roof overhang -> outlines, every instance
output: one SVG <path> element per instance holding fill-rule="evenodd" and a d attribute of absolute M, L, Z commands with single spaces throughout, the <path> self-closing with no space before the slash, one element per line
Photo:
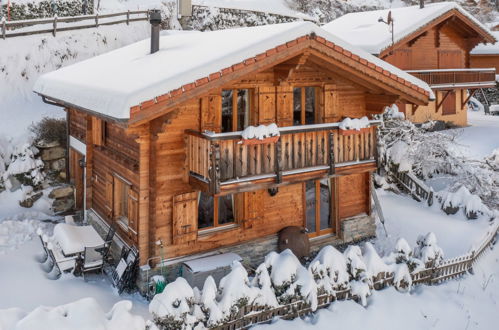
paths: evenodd
<path fill-rule="evenodd" d="M 190 83 L 152 99 L 144 101 L 139 105 L 133 106 L 130 110 L 130 118 L 127 124 L 131 127 L 138 126 L 164 115 L 180 105 L 190 100 L 202 97 L 213 91 L 242 78 L 247 75 L 268 69 L 280 63 L 290 59 L 306 51 L 310 51 L 316 56 L 352 74 L 378 86 L 387 93 L 396 94 L 412 103 L 425 106 L 430 100 L 431 92 L 421 87 L 424 83 L 418 80 L 421 84 L 417 86 L 411 78 L 406 79 L 386 69 L 388 65 L 394 71 L 400 70 L 387 63 L 385 67 L 369 61 L 334 43 L 314 34 L 310 34 L 285 43 L 262 53 Z"/>

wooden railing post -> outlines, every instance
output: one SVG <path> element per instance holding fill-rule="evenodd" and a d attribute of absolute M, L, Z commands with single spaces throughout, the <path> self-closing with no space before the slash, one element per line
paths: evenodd
<path fill-rule="evenodd" d="M 333 132 L 329 132 L 328 136 L 329 148 L 329 175 L 333 175 L 335 172 L 335 162 L 334 143 L 334 137 Z"/>
<path fill-rule="evenodd" d="M 210 188 L 211 192 L 215 194 L 220 192 L 220 147 L 218 143 L 212 143 L 211 146 L 211 163 L 210 184 Z"/>
<path fill-rule="evenodd" d="M 279 139 L 275 144 L 275 162 L 276 182 L 281 184 L 282 180 L 282 164 L 281 160 L 282 152 L 281 139 Z"/>
<path fill-rule="evenodd" d="M 57 16 L 58 15 L 54 16 L 53 27 L 53 34 L 54 38 L 56 36 L 57 26 Z"/>

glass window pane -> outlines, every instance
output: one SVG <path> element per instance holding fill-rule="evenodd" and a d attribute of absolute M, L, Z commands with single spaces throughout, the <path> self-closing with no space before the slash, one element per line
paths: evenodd
<path fill-rule="evenodd" d="M 120 219 L 124 224 L 128 225 L 128 218 L 127 220 L 128 212 L 128 193 L 129 187 L 127 184 L 121 183 L 120 186 L 121 192 L 120 190 L 121 196 L 120 195 L 121 200 L 121 204 L 120 202 L 121 207 L 120 214 Z"/>
<path fill-rule="evenodd" d="M 306 196 L 306 226 L 309 232 L 311 233 L 316 231 L 315 215 L 316 205 L 315 182 L 316 181 L 307 181 L 306 184 L 305 194 Z"/>
<path fill-rule="evenodd" d="M 320 181 L 320 230 L 324 229 L 331 228 L 330 213 L 331 215 L 331 206 L 330 202 L 331 200 L 330 196 L 331 196 L 330 192 L 329 179 L 325 179 Z"/>
<path fill-rule="evenodd" d="M 237 122 L 238 124 L 237 131 L 241 131 L 250 125 L 250 90 L 246 89 L 238 90 L 238 118 Z"/>
<path fill-rule="evenodd" d="M 232 195 L 224 195 L 226 196 L 222 196 L 218 197 L 219 216 L 218 223 L 220 225 L 226 224 L 234 222 L 233 202 Z"/>
<path fill-rule="evenodd" d="M 293 125 L 301 125 L 301 88 L 294 88 L 293 91 Z"/>
<path fill-rule="evenodd" d="M 306 87 L 305 90 L 305 105 L 306 103 L 305 110 L 305 124 L 309 125 L 315 123 L 315 119 L 316 97 L 316 88 L 314 87 Z"/>
<path fill-rule="evenodd" d="M 214 224 L 213 220 L 214 212 L 214 199 L 211 195 L 201 192 L 199 197 L 198 206 L 198 228 L 200 229 L 208 227 L 212 227 Z"/>
<path fill-rule="evenodd" d="M 232 100 L 233 96 L 233 91 L 231 90 L 223 90 L 222 93 L 222 115 L 221 132 L 231 132 L 233 131 L 232 122 L 233 108 L 232 110 L 233 102 Z"/>

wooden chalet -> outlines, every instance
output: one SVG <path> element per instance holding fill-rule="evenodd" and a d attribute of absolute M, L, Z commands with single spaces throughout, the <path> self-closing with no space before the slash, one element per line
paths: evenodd
<path fill-rule="evenodd" d="M 484 44 L 482 43 L 475 47 L 470 53 L 470 66 L 473 68 L 495 68 L 497 74 L 499 71 L 499 43 L 491 44 Z M 499 31 L 493 31 L 492 33 L 497 40 L 499 37 Z"/>
<path fill-rule="evenodd" d="M 88 220 L 100 226 L 116 225 L 122 242 L 139 248 L 141 265 L 157 263 L 162 257 L 173 270 L 180 261 L 222 252 L 237 252 L 249 265 L 261 262 L 265 254 L 276 249 L 278 231 L 289 226 L 306 227 L 313 246 L 348 242 L 375 235 L 370 194 L 371 173 L 376 169 L 376 121 L 372 119 L 370 128 L 352 132 L 339 129 L 339 122 L 346 117 L 357 118 L 381 113 L 383 109 L 401 98 L 419 106 L 426 106 L 432 91 L 424 82 L 336 38 L 312 23 L 299 22 L 211 32 L 192 32 L 161 36 L 159 52 L 150 55 L 147 40 L 47 74 L 39 79 L 34 88 L 45 100 L 65 107 L 69 121 L 71 176 L 77 188 L 78 206 L 84 208 Z M 247 125 L 278 124 L 280 137 L 277 142 L 248 145 L 241 143 L 241 132 Z M 168 273 L 171 277 L 179 274 L 176 270 Z"/>
<path fill-rule="evenodd" d="M 492 43 L 496 41 L 490 31 L 455 2 L 444 2 L 425 5 L 421 0 L 421 5 L 417 6 L 347 14 L 324 26 L 326 30 L 369 52 L 428 83 L 434 91 L 435 99 L 426 106 L 420 106 L 404 100 L 398 102 L 399 110 L 404 112 L 407 119 L 418 123 L 430 120 L 440 120 L 462 126 L 467 125 L 467 101 L 479 88 L 495 87 L 495 66 L 475 68 L 469 52 L 480 43 Z"/>

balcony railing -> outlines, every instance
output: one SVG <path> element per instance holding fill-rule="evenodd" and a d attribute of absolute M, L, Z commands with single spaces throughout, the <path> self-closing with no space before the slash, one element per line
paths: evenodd
<path fill-rule="evenodd" d="M 335 174 L 336 168 L 369 163 L 375 163 L 376 145 L 376 130 L 375 125 L 380 121 L 371 121 L 371 127 L 348 135 L 338 129 L 339 123 L 334 123 L 285 127 L 280 128 L 280 138 L 277 142 L 253 145 L 242 144 L 241 132 L 210 134 L 187 130 L 188 165 L 191 177 L 199 183 L 207 185 L 207 190 L 213 193 L 218 193 L 223 190 L 235 189 L 240 184 L 264 182 L 268 184 L 278 184 L 304 174 L 309 179 L 306 173 L 312 174 Z"/>
<path fill-rule="evenodd" d="M 495 77 L 496 73 L 494 68 L 488 68 L 486 69 L 447 69 L 425 70 L 408 70 L 407 72 L 429 84 L 433 88 L 437 89 L 454 88 L 477 88 L 494 87 L 496 78 Z"/>

